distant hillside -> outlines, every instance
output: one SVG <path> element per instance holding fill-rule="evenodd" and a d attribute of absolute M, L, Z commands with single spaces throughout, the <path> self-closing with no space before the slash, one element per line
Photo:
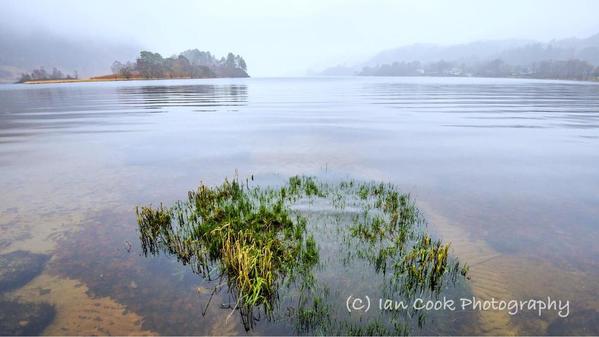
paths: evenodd
<path fill-rule="evenodd" d="M 80 77 L 87 77 L 110 72 L 110 66 L 115 59 L 130 59 L 135 57 L 141 48 L 134 44 L 125 45 L 91 40 L 81 40 L 67 39 L 42 31 L 38 31 L 34 33 L 18 33 L 7 27 L 0 26 L 0 82 L 13 82 L 20 78 L 20 74 L 29 72 L 33 69 L 43 67 L 50 70 L 54 68 L 58 68 L 68 73 L 78 72 Z"/>
<path fill-rule="evenodd" d="M 562 61 L 573 59 L 578 59 L 589 63 L 595 66 L 599 66 L 599 33 L 588 38 L 582 39 L 573 38 L 560 40 L 555 40 L 548 43 L 534 43 L 521 46 L 517 48 L 507 49 L 497 54 L 495 57 L 501 59 L 507 63 L 518 65 L 524 65 L 547 60 Z"/>
<path fill-rule="evenodd" d="M 352 66 L 336 66 L 324 70 L 320 75 L 346 75 L 363 73 L 367 67 L 371 69 L 387 65 L 417 62 L 424 64 L 435 63 L 443 61 L 455 64 L 466 64 L 470 66 L 474 66 L 496 60 L 500 60 L 507 64 L 515 66 L 530 66 L 546 61 L 559 61 L 578 60 L 586 62 L 594 66 L 599 66 L 599 33 L 590 37 L 582 39 L 574 38 L 555 40 L 545 43 L 528 40 L 498 40 L 478 41 L 470 43 L 444 46 L 431 44 L 416 44 L 383 51 L 363 62 Z"/>
<path fill-rule="evenodd" d="M 361 66 L 373 66 L 396 62 L 408 62 L 412 61 L 429 62 L 434 62 L 442 60 L 449 61 L 459 61 L 470 62 L 486 60 L 494 57 L 504 51 L 521 47 L 534 42 L 526 40 L 496 40 L 492 41 L 480 41 L 464 44 L 445 46 L 430 44 L 416 44 L 383 51 L 379 53 L 367 61 Z"/>

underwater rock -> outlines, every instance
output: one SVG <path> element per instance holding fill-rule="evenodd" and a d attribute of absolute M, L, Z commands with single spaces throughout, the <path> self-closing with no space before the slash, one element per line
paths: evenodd
<path fill-rule="evenodd" d="M 37 335 L 41 334 L 48 324 L 51 323 L 55 315 L 55 307 L 47 303 L 23 303 L 14 301 L 0 300 L 0 335 L 4 336 L 23 335 Z"/>
<path fill-rule="evenodd" d="M 548 326 L 547 333 L 549 335 L 585 335 L 590 336 L 599 335 L 599 311 L 592 309 L 585 309 L 587 310 L 574 311 L 566 318 L 557 318 Z"/>
<path fill-rule="evenodd" d="M 0 292 L 11 290 L 23 286 L 36 276 L 40 274 L 49 258 L 49 256 L 47 255 L 31 253 L 26 251 L 16 251 L 4 255 L 0 255 Z"/>

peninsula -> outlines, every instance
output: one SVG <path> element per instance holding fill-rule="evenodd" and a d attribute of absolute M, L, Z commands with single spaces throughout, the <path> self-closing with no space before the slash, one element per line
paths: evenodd
<path fill-rule="evenodd" d="M 42 67 L 22 75 L 18 82 L 30 84 L 55 83 L 111 81 L 140 80 L 173 79 L 225 78 L 240 78 L 249 77 L 245 60 L 239 55 L 228 53 L 226 57 L 217 58 L 209 52 L 196 49 L 191 49 L 166 58 L 158 53 L 147 51 L 141 51 L 138 58 L 133 62 L 114 61 L 111 67 L 112 74 L 96 76 L 81 80 L 76 72 L 72 75 L 66 75 L 61 71 L 55 68 L 50 73 Z"/>

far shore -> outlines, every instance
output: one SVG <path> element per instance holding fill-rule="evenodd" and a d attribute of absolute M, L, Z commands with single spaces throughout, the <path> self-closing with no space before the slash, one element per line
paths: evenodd
<path fill-rule="evenodd" d="M 100 82 L 123 81 L 136 81 L 159 80 L 170 80 L 195 79 L 226 78 L 224 77 L 206 77 L 202 78 L 182 77 L 149 78 L 139 77 L 132 77 L 128 78 L 122 77 L 116 77 L 113 75 L 93 77 L 86 79 L 68 79 L 46 80 L 36 80 L 20 82 L 24 84 L 45 84 L 68 83 L 91 82 Z M 568 79 L 537 78 L 532 77 L 487 77 L 490 78 L 519 79 L 555 80 L 562 81 L 589 82 L 594 83 L 598 83 L 599 79 L 584 80 Z M 451 77 L 462 78 L 466 77 L 471 78 L 483 78 L 485 77 L 469 76 L 375 76 L 355 75 L 347 77 Z"/>
<path fill-rule="evenodd" d="M 36 80 L 21 82 L 24 84 L 42 84 L 65 83 L 93 82 L 125 81 L 152 80 L 166 80 L 189 79 L 193 79 L 190 77 L 182 77 L 154 78 L 132 77 L 129 78 L 112 76 L 101 76 L 99 77 L 93 77 L 86 79 L 67 79 L 45 80 Z"/>

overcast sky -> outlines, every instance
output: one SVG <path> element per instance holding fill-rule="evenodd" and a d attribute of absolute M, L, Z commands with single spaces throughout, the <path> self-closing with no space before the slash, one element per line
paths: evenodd
<path fill-rule="evenodd" d="M 482 39 L 524 38 L 546 41 L 556 38 L 585 37 L 599 32 L 599 0 L 532 0 L 470 1 L 466 0 L 424 1 L 370 1 L 313 0 L 291 1 L 278 0 L 224 1 L 126 1 L 122 0 L 82 1 L 73 0 L 57 1 L 3 0 L 0 4 L 1 19 L 4 23 L 26 30 L 44 29 L 68 36 L 131 42 L 159 52 L 166 56 L 190 48 L 198 48 L 222 55 L 229 51 L 243 55 L 247 62 L 251 76 L 303 75 L 309 68 L 316 69 L 342 63 L 350 63 L 365 59 L 379 51 L 413 43 L 453 44 Z"/>

